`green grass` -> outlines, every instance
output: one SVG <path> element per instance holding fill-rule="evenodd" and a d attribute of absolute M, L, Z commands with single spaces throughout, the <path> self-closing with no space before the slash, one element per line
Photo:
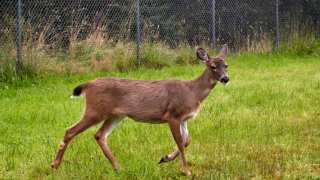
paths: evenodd
<path fill-rule="evenodd" d="M 290 58 L 279 55 L 247 55 L 229 57 L 229 73 L 232 83 L 226 87 L 218 85 L 204 102 L 198 116 L 190 121 L 188 126 L 192 141 L 187 150 L 186 156 L 190 164 L 195 179 L 247 179 L 251 178 L 262 179 L 320 179 L 320 60 L 316 57 L 308 57 Z M 92 73 L 85 75 L 60 75 L 54 74 L 39 78 L 14 83 L 0 84 L 0 177 L 7 179 L 163 179 L 186 179 L 179 171 L 180 165 L 180 160 L 161 165 L 156 164 L 162 156 L 172 151 L 175 146 L 167 125 L 156 125 L 137 123 L 125 118 L 110 136 L 109 144 L 123 169 L 117 173 L 113 171 L 110 164 L 103 155 L 93 137 L 99 126 L 93 127 L 76 137 L 71 143 L 58 170 L 51 170 L 50 164 L 54 157 L 59 143 L 63 136 L 66 128 L 74 123 L 80 118 L 83 108 L 83 99 L 69 99 L 72 89 L 81 82 L 100 76 L 114 76 L 138 79 L 192 79 L 199 75 L 204 69 L 204 65 L 167 67 L 160 70 L 143 69 L 122 73 L 116 72 Z"/>

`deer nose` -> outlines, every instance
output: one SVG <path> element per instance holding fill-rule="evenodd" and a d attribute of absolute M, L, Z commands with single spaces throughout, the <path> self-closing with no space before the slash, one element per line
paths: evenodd
<path fill-rule="evenodd" d="M 223 83 L 227 83 L 229 80 L 228 76 L 225 76 L 221 78 L 221 82 Z"/>

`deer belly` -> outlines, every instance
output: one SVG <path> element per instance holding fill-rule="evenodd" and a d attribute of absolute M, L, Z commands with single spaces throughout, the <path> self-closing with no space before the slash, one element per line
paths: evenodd
<path fill-rule="evenodd" d="M 134 120 L 138 122 L 151 123 L 157 124 L 162 123 L 168 122 L 161 117 L 163 117 L 161 112 L 150 112 L 148 113 L 144 112 L 142 113 L 138 112 L 134 112 L 136 113 L 131 113 L 127 115 L 129 117 Z"/>
<path fill-rule="evenodd" d="M 147 118 L 139 118 L 127 116 L 129 117 L 135 121 L 138 122 L 146 123 L 157 124 L 166 123 L 167 121 L 162 119 L 154 118 L 149 118 L 151 119 Z"/>

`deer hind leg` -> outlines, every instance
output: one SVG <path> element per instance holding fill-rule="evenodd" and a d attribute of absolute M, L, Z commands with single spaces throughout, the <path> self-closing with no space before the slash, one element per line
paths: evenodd
<path fill-rule="evenodd" d="M 54 160 L 51 165 L 51 167 L 57 169 L 59 166 L 63 157 L 65 151 L 69 143 L 75 136 L 84 131 L 93 125 L 99 122 L 100 122 L 100 120 L 99 116 L 92 114 L 87 113 L 83 116 L 82 120 L 72 126 L 66 130 L 64 137 L 61 143 L 60 144 L 59 149 Z"/>
<path fill-rule="evenodd" d="M 184 151 L 185 147 L 185 143 L 186 145 L 183 135 L 183 131 L 181 131 L 181 126 L 183 126 L 183 122 L 181 122 L 177 120 L 172 120 L 174 121 L 169 122 L 170 129 L 172 133 L 174 139 L 177 145 L 179 152 L 179 154 L 181 158 L 182 166 L 182 170 L 185 175 L 189 176 L 191 175 L 191 171 L 189 170 L 188 165 L 186 160 Z"/>
<path fill-rule="evenodd" d="M 100 128 L 95 135 L 95 138 L 97 142 L 101 148 L 103 152 L 106 157 L 110 162 L 115 170 L 119 170 L 120 168 L 119 164 L 113 155 L 107 143 L 106 142 L 108 136 L 112 131 L 115 126 L 120 122 L 122 118 L 120 117 L 114 117 L 116 118 L 107 119 Z"/>
<path fill-rule="evenodd" d="M 190 143 L 191 142 L 188 131 L 187 126 L 187 122 L 185 121 L 181 124 L 180 129 L 183 139 L 184 146 L 186 149 Z M 159 164 L 172 161 L 176 159 L 180 153 L 179 149 L 175 149 L 173 152 L 167 155 L 163 156 L 159 162 Z"/>

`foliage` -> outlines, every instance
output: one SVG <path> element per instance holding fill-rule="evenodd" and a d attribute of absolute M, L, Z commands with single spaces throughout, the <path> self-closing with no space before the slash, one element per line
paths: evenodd
<path fill-rule="evenodd" d="M 23 55 L 24 71 L 23 78 L 31 78 L 49 73 L 74 74 L 79 74 L 93 72 L 114 71 L 118 71 L 122 72 L 136 69 L 138 66 L 136 59 L 136 46 L 132 43 L 126 43 L 109 41 L 100 43 L 95 43 L 103 40 L 90 38 L 90 40 L 76 41 L 72 43 L 72 47 L 66 52 L 62 51 L 50 50 L 45 51 L 41 48 L 35 48 L 28 46 L 24 46 L 23 52 L 29 52 Z M 187 45 L 181 45 L 173 49 L 162 43 L 143 43 L 141 46 L 141 67 L 155 69 L 161 69 L 166 67 L 197 64 L 200 62 L 195 55 L 195 49 Z M 269 40 L 262 41 L 252 44 L 248 51 L 241 51 L 237 53 L 249 52 L 249 54 L 262 54 L 269 55 L 273 53 L 295 57 L 296 56 L 319 56 L 320 42 L 313 33 L 307 33 L 303 35 L 299 33 L 293 33 L 290 41 L 282 43 L 280 50 L 272 51 Z M 18 80 L 16 76 L 14 66 L 15 56 L 6 49 L 0 52 L 1 67 L 0 65 L 0 80 L 4 82 L 11 82 Z M 202 46 L 209 50 L 211 54 L 215 54 L 215 51 L 208 47 Z M 229 52 L 237 54 L 232 48 Z M 37 44 L 38 47 L 43 45 Z"/>
<path fill-rule="evenodd" d="M 303 35 L 300 33 L 295 32 L 291 37 L 291 40 L 282 44 L 282 46 L 279 51 L 281 51 L 281 53 L 285 53 L 290 54 L 294 56 L 298 56 L 302 57 L 307 55 L 312 56 L 316 56 L 320 57 L 320 42 L 317 38 L 315 34 L 313 33 L 308 32 Z"/>

